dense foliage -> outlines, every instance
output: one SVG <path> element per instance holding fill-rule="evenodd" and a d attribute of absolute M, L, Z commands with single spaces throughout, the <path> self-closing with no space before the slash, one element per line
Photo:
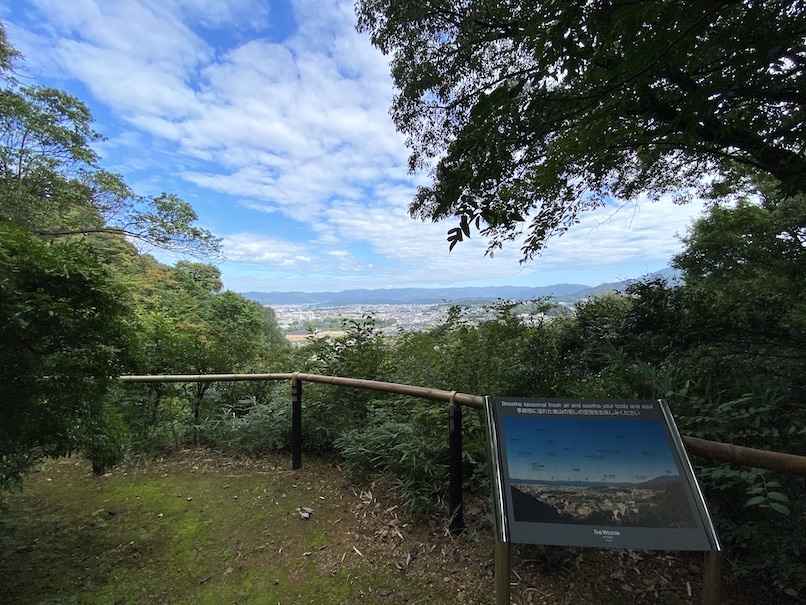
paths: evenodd
<path fill-rule="evenodd" d="M 410 209 L 415 217 L 436 220 L 454 216 L 459 224 L 448 232 L 451 247 L 469 235 L 474 224 L 489 241 L 492 249 L 515 237 L 528 222 L 524 257 L 540 252 L 549 237 L 566 231 L 580 213 L 604 203 L 608 197 L 625 200 L 691 191 L 719 195 L 749 186 L 746 175 L 759 172 L 774 177 L 781 192 L 804 192 L 806 162 L 803 145 L 806 8 L 801 1 L 712 0 L 644 1 L 622 0 L 514 2 L 491 0 L 360 0 L 357 4 L 359 30 L 369 33 L 374 45 L 391 56 L 391 72 L 398 92 L 390 109 L 397 128 L 408 137 L 411 169 L 432 166 L 433 185 L 421 187 Z"/>
<path fill-rule="evenodd" d="M 66 241 L 48 245 L 25 229 L 0 223 L 0 490 L 18 484 L 23 476 L 43 455 L 58 456 L 81 450 L 88 455 L 97 469 L 119 462 L 123 455 L 122 429 L 112 416 L 106 394 L 112 381 L 125 367 L 126 352 L 130 350 L 131 327 L 122 289 L 105 270 L 92 247 L 82 242 Z"/>
<path fill-rule="evenodd" d="M 215 266 L 181 260 L 175 267 L 165 267 L 146 257 L 139 257 L 139 269 L 147 278 L 147 288 L 140 290 L 137 308 L 137 328 L 138 338 L 136 372 L 143 374 L 185 374 L 266 372 L 277 364 L 289 345 L 280 331 L 273 311 L 232 291 L 222 291 L 220 272 Z M 212 433 L 219 432 L 222 418 L 238 419 L 252 409 L 265 403 L 274 388 L 266 383 L 198 383 L 192 384 L 151 383 L 127 388 L 121 399 L 120 410 L 132 431 L 131 437 L 136 446 L 143 449 L 211 440 Z"/>

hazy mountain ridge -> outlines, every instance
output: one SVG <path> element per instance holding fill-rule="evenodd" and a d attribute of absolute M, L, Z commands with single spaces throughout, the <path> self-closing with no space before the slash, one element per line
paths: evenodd
<path fill-rule="evenodd" d="M 528 300 L 544 297 L 550 297 L 558 301 L 572 301 L 586 298 L 602 292 L 611 291 L 624 291 L 628 284 L 639 280 L 633 279 L 618 282 L 604 283 L 593 287 L 585 285 L 564 283 L 538 287 L 494 286 L 483 287 L 358 289 L 335 292 L 241 292 L 242 295 L 265 305 L 305 304 L 338 306 L 384 304 L 422 304 L 461 303 L 465 301 L 486 301 L 493 302 L 499 299 L 512 300 Z M 660 277 L 673 281 L 678 276 L 673 269 L 665 269 L 645 276 L 641 279 Z"/>
<path fill-rule="evenodd" d="M 512 485 L 534 485 L 557 486 L 573 487 L 574 486 L 597 487 L 627 489 L 663 489 L 682 480 L 679 475 L 662 475 L 646 481 L 626 482 L 589 481 L 573 480 L 556 480 L 511 479 Z"/>

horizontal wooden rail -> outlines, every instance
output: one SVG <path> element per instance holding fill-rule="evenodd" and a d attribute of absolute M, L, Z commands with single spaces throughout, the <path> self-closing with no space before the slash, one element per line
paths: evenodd
<path fill-rule="evenodd" d="M 479 409 L 484 406 L 484 398 L 480 396 L 438 389 L 378 381 L 311 374 L 294 372 L 293 373 L 165 375 L 129 375 L 120 377 L 120 381 L 127 383 L 248 381 L 273 380 L 295 380 L 371 390 L 413 396 L 433 400 L 456 403 Z M 724 462 L 806 476 L 806 456 L 756 449 L 682 435 L 682 439 L 689 454 Z"/>
<path fill-rule="evenodd" d="M 777 471 L 786 473 L 806 476 L 806 457 L 774 451 L 762 450 L 688 436 L 681 436 L 687 451 L 692 454 L 723 462 Z"/>
<path fill-rule="evenodd" d="M 459 404 L 480 409 L 484 406 L 484 397 L 438 389 L 378 381 L 301 373 L 273 373 L 271 374 L 212 374 L 190 375 L 144 375 L 138 376 L 132 375 L 119 377 L 122 382 L 139 383 L 170 382 L 201 382 L 267 380 L 291 380 L 298 379 L 303 381 L 327 384 L 400 394 L 447 402 L 451 402 L 451 397 L 455 395 L 454 401 Z"/>

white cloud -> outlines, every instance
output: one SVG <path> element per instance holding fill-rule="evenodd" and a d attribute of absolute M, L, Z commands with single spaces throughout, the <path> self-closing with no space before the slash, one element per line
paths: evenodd
<path fill-rule="evenodd" d="M 310 262 L 310 257 L 306 255 L 305 247 L 284 240 L 247 233 L 242 233 L 226 237 L 222 241 L 224 251 L 228 260 L 234 262 L 241 262 L 261 264 L 284 268 L 297 268 Z"/>
<path fill-rule="evenodd" d="M 692 218 L 700 214 L 704 206 L 703 202 L 695 202 L 689 205 L 681 206 L 673 203 L 669 195 L 656 202 L 644 199 L 618 207 L 610 206 L 581 216 L 581 222 L 561 237 L 551 242 L 541 260 L 546 267 L 555 268 L 574 266 L 580 264 L 595 268 L 631 261 L 642 260 L 654 262 L 666 262 L 682 248 L 679 238 L 691 224 Z"/>
<path fill-rule="evenodd" d="M 374 287 L 535 278 L 543 273 L 570 268 L 596 270 L 630 262 L 665 263 L 681 246 L 672 234 L 684 231 L 694 210 L 674 206 L 667 200 L 654 204 L 643 201 L 635 212 L 625 208 L 606 220 L 612 209 L 583 214 L 581 223 L 550 245 L 542 258 L 520 266 L 520 241 L 509 243 L 492 258 L 485 257 L 486 243 L 475 234 L 448 254 L 446 232 L 453 223 L 434 224 L 411 220 L 406 210 L 423 175 L 407 176 L 405 148 L 387 113 L 393 95 L 387 60 L 354 31 L 353 0 L 292 0 L 296 29 L 285 36 L 270 35 L 274 15 L 270 1 L 250 0 L 27 0 L 27 11 L 39 11 L 26 27 L 13 21 L 8 29 L 15 42 L 21 40 L 32 67 L 53 77 L 79 80 L 94 97 L 132 130 L 113 138 L 111 148 L 123 173 L 131 170 L 140 180 L 164 178 L 195 186 L 194 195 L 209 196 L 213 213 L 248 212 L 247 224 L 220 232 L 229 261 L 222 267 L 257 280 L 281 276 L 308 280 L 306 289 L 341 289 L 359 286 Z M 306 231 L 301 244 L 278 228 L 264 234 L 257 223 L 276 225 L 283 216 L 294 221 L 294 239 Z M 225 222 L 217 217 L 201 217 L 206 224 Z"/>
<path fill-rule="evenodd" d="M 625 263 L 644 263 L 655 266 L 664 266 L 682 247 L 676 234 L 683 234 L 691 221 L 691 215 L 699 212 L 701 205 L 680 207 L 666 198 L 659 202 L 641 201 L 638 206 L 623 208 L 617 212 L 612 208 L 582 214 L 580 223 L 564 235 L 551 241 L 543 255 L 528 263 L 520 265 L 522 239 L 508 243 L 491 258 L 485 255 L 486 242 L 475 234 L 458 245 L 449 254 L 446 233 L 452 223 L 423 223 L 410 219 L 401 204 L 394 203 L 368 207 L 355 203 L 336 204 L 328 211 L 329 223 L 337 226 L 340 239 L 344 241 L 365 241 L 370 243 L 375 253 L 394 261 L 395 279 L 400 282 L 420 283 L 430 276 L 455 283 L 494 279 L 509 275 L 523 277 L 562 270 L 604 270 Z M 403 189 L 395 193 L 406 198 Z"/>
<path fill-rule="evenodd" d="M 183 178 L 200 187 L 271 203 L 294 220 L 314 220 L 334 195 L 357 200 L 362 188 L 377 180 L 401 173 L 406 153 L 386 114 L 391 93 L 383 59 L 353 32 L 351 5 L 344 3 L 303 3 L 297 6 L 301 28 L 285 45 L 262 39 L 249 40 L 219 55 L 182 21 L 189 8 L 206 6 L 201 1 L 180 9 L 179 3 L 133 2 L 105 3 L 83 0 L 73 13 L 55 0 L 40 0 L 39 7 L 53 11 L 52 20 L 73 39 L 61 39 L 56 48 L 62 67 L 89 86 L 94 96 L 120 113 L 136 128 L 173 142 L 182 154 L 217 164 L 220 170 L 209 172 L 191 168 L 180 173 Z M 226 19 L 223 14 L 214 18 L 217 23 Z"/>
<path fill-rule="evenodd" d="M 246 28 L 258 31 L 264 29 L 272 19 L 272 13 L 268 3 L 261 0 L 227 0 L 223 2 L 219 0 L 170 0 L 167 4 L 171 6 L 173 12 L 177 13 L 181 12 L 192 20 L 197 22 L 208 28 L 220 28 L 232 25 L 238 28 Z M 165 4 L 165 0 L 150 0 L 154 7 Z"/>

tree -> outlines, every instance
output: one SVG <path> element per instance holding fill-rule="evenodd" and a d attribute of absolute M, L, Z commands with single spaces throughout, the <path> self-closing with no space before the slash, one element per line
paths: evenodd
<path fill-rule="evenodd" d="M 806 195 L 783 199 L 774 195 L 766 195 L 760 203 L 741 202 L 734 208 L 713 207 L 707 216 L 697 221 L 685 240 L 686 249 L 674 259 L 674 265 L 683 271 L 686 282 L 679 295 L 687 311 L 686 328 L 691 344 L 697 345 L 719 368 L 718 375 L 748 391 L 762 387 L 791 401 L 799 401 L 806 397 Z"/>
<path fill-rule="evenodd" d="M 21 482 L 22 476 L 44 456 L 58 456 L 81 450 L 88 455 L 96 471 L 117 462 L 123 453 L 119 423 L 106 405 L 105 395 L 112 382 L 125 368 L 131 335 L 130 310 L 124 300 L 123 289 L 108 273 L 90 245 L 82 242 L 64 241 L 47 244 L 26 229 L 0 223 L 0 492 Z"/>
<path fill-rule="evenodd" d="M 259 367 L 263 371 L 273 355 L 289 346 L 278 326 L 273 311 L 232 291 L 222 291 L 221 272 L 215 265 L 180 260 L 172 269 L 145 257 L 139 268 L 142 276 L 136 277 L 136 267 L 126 280 L 139 285 L 135 296 L 138 308 L 138 372 L 153 374 L 189 374 L 249 372 Z M 135 396 L 121 409 L 139 442 L 148 443 L 153 435 L 163 430 L 164 418 L 180 419 L 185 428 L 191 427 L 197 440 L 207 416 L 219 414 L 222 407 L 230 406 L 234 413 L 245 413 L 247 405 L 240 403 L 253 396 L 255 401 L 269 390 L 263 385 L 249 385 L 245 388 L 202 382 L 183 384 L 180 391 L 163 384 L 155 383 L 128 389 Z M 183 437 L 176 433 L 177 441 Z"/>
<path fill-rule="evenodd" d="M 760 201 L 741 201 L 734 207 L 715 207 L 704 217 L 697 221 L 685 239 L 686 249 L 673 260 L 686 281 L 673 292 L 677 316 L 674 366 L 693 379 L 679 399 L 685 412 L 683 426 L 688 433 L 754 447 L 801 454 L 806 450 L 806 302 L 806 195 L 784 197 L 763 189 Z M 803 482 L 797 478 L 723 466 L 703 470 L 711 501 L 736 510 L 716 521 L 737 571 L 771 579 L 770 583 L 792 595 L 806 590 L 806 577 L 802 554 L 806 545 L 806 535 L 803 531 L 806 509 L 802 503 Z M 735 507 L 736 501 L 744 501 L 744 507 Z"/>
<path fill-rule="evenodd" d="M 7 38 L 4 27 L 0 23 L 0 78 L 6 81 L 14 80 L 9 75 L 13 68 L 14 61 L 18 59 L 20 56 L 19 52 L 10 44 Z"/>
<path fill-rule="evenodd" d="M 518 236 L 528 221 L 524 260 L 540 252 L 550 236 L 561 234 L 578 220 L 578 214 L 603 204 L 610 197 L 628 200 L 647 193 L 652 199 L 670 191 L 684 198 L 693 190 L 715 196 L 752 188 L 752 175 L 761 174 L 775 179 L 780 193 L 806 192 L 806 156 L 803 148 L 806 52 L 806 6 L 802 1 L 714 0 L 612 0 L 517 2 L 490 0 L 358 0 L 358 30 L 370 33 L 373 44 L 391 57 L 391 72 L 398 91 L 391 110 L 396 127 L 408 137 L 411 170 L 432 166 L 433 184 L 420 188 L 409 210 L 414 217 L 436 220 L 455 216 L 459 224 L 449 231 L 450 248 L 470 234 L 473 224 L 489 241 L 489 252 Z"/>

